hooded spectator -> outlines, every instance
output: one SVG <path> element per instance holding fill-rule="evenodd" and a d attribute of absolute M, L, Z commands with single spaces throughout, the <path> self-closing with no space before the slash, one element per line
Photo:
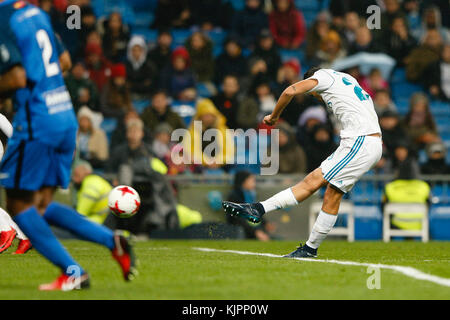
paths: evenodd
<path fill-rule="evenodd" d="M 245 8 L 241 11 L 236 12 L 233 16 L 232 23 L 232 34 L 238 38 L 240 44 L 244 47 L 248 48 L 254 46 L 254 41 L 258 36 L 263 29 L 268 28 L 268 19 L 266 14 L 263 10 L 263 0 L 245 0 Z"/>
<path fill-rule="evenodd" d="M 185 101 L 191 101 L 195 99 L 196 93 L 196 82 L 190 64 L 191 66 L 190 56 L 187 50 L 183 47 L 178 47 L 172 52 L 171 61 L 171 65 L 162 71 L 162 88 L 168 92 L 173 98 Z"/>
<path fill-rule="evenodd" d="M 127 44 L 130 38 L 130 34 L 127 26 L 123 23 L 121 14 L 118 12 L 113 12 L 104 23 L 103 46 L 104 51 L 107 58 L 114 63 L 121 62 L 125 60 L 127 51 Z"/>
<path fill-rule="evenodd" d="M 430 110 L 428 97 L 421 93 L 416 93 L 411 97 L 410 104 L 410 109 L 404 119 L 404 124 L 409 137 L 418 150 L 427 144 L 439 140 L 436 124 Z"/>
<path fill-rule="evenodd" d="M 272 0 L 273 9 L 269 16 L 269 23 L 271 31 L 275 41 L 280 47 L 288 49 L 296 49 L 304 42 L 306 35 L 306 24 L 302 13 L 295 8 L 294 0 Z"/>
<path fill-rule="evenodd" d="M 152 62 L 147 57 L 147 46 L 145 40 L 142 36 L 133 36 L 128 45 L 126 67 L 127 79 L 131 94 L 132 94 L 138 97 L 144 97 L 151 94 L 155 90 L 156 68 Z"/>
<path fill-rule="evenodd" d="M 102 92 L 101 99 L 101 108 L 102 114 L 106 117 L 122 118 L 126 114 L 130 111 L 134 110 L 131 101 L 130 93 L 127 84 L 127 78 L 126 69 L 125 65 L 121 64 L 116 64 L 111 67 L 111 77 Z"/>
<path fill-rule="evenodd" d="M 77 135 L 77 149 L 82 160 L 88 161 L 93 168 L 98 169 L 102 169 L 109 155 L 108 148 L 108 141 L 104 131 L 94 125 L 94 113 L 87 107 L 83 107 L 78 111 L 77 118 L 78 116 L 79 129 Z"/>
<path fill-rule="evenodd" d="M 385 52 L 389 55 L 395 59 L 398 65 L 403 66 L 405 57 L 417 46 L 417 42 L 415 38 L 411 35 L 404 19 L 400 17 L 397 17 L 393 19 L 391 26 L 391 32 L 384 40 Z"/>
<path fill-rule="evenodd" d="M 443 42 L 448 43 L 450 42 L 450 32 L 447 28 L 442 25 L 442 15 L 440 9 L 435 5 L 430 5 L 423 11 L 422 20 L 422 24 L 421 28 L 414 32 L 414 35 L 418 41 L 421 41 L 428 31 L 433 30 L 437 30 L 443 40 Z M 448 16 L 448 10 L 446 15 L 445 11 L 441 11 L 445 14 L 444 15 Z"/>
<path fill-rule="evenodd" d="M 208 82 L 213 80 L 214 74 L 213 42 L 204 34 L 200 32 L 194 32 L 186 41 L 186 48 L 189 53 L 191 61 L 192 69 L 196 77 L 199 82 Z"/>
<path fill-rule="evenodd" d="M 234 159 L 234 138 L 227 132 L 226 119 L 217 109 L 211 100 L 207 99 L 202 99 L 197 103 L 196 112 L 189 128 L 189 132 L 190 140 L 185 139 L 183 148 L 185 153 L 189 153 L 192 162 L 196 159 L 201 160 L 203 168 L 217 169 Z M 217 129 L 220 133 L 220 137 L 213 138 L 212 140 L 204 139 L 203 135 L 207 129 Z"/>
<path fill-rule="evenodd" d="M 306 109 L 301 115 L 298 119 L 297 139 L 302 146 L 306 148 L 308 144 L 312 143 L 313 139 L 313 130 L 315 126 L 319 124 L 323 124 L 323 125 L 327 123 L 327 114 L 325 110 L 322 106 L 316 105 L 318 106 L 312 106 Z"/>
<path fill-rule="evenodd" d="M 181 128 L 185 128 L 185 124 L 178 114 L 171 110 L 171 109 L 166 92 L 162 90 L 158 90 L 153 96 L 151 105 L 146 108 L 143 112 L 141 116 L 145 126 L 147 128 L 153 132 L 157 126 L 164 123 L 175 129 Z"/>
<path fill-rule="evenodd" d="M 280 122 L 274 127 L 279 130 L 279 173 L 305 173 L 307 169 L 307 158 L 303 149 L 297 142 L 295 138 L 295 132 L 291 126 L 285 122 Z"/>
<path fill-rule="evenodd" d="M 111 73 L 111 64 L 103 55 L 103 51 L 100 45 L 93 43 L 88 43 L 85 49 L 85 58 L 86 66 L 88 70 L 89 77 L 96 85 L 98 90 L 101 91 L 103 87 L 107 82 Z"/>
<path fill-rule="evenodd" d="M 422 166 L 421 171 L 422 174 L 450 174 L 450 166 L 446 162 L 446 147 L 444 143 L 440 142 L 435 142 L 428 145 L 426 149 L 427 157 L 427 162 Z"/>
<path fill-rule="evenodd" d="M 354 46 L 357 39 L 357 31 L 362 27 L 361 18 L 356 11 L 350 11 L 345 14 L 344 21 L 344 28 L 343 28 L 341 33 L 342 37 L 341 38 L 343 42 L 343 46 L 347 48 Z"/>

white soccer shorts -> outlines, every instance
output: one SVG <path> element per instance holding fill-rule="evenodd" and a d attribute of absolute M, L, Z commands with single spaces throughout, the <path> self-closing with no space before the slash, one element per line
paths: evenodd
<path fill-rule="evenodd" d="M 351 190 L 356 182 L 367 172 L 375 166 L 382 156 L 382 138 L 374 136 L 358 136 L 360 137 L 345 138 L 341 139 L 341 143 L 334 153 L 321 163 L 320 167 L 324 177 L 329 183 L 345 193 Z"/>

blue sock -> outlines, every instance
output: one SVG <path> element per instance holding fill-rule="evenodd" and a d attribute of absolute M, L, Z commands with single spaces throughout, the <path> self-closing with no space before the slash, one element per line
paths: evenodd
<path fill-rule="evenodd" d="M 97 243 L 105 246 L 111 250 L 114 248 L 114 235 L 113 231 L 106 227 L 97 223 L 90 221 L 71 207 L 54 202 L 52 202 L 47 208 L 44 215 L 44 219 L 50 224 L 64 229 L 70 232 L 84 240 Z"/>
<path fill-rule="evenodd" d="M 78 266 L 82 275 L 84 272 L 80 265 L 76 262 L 53 234 L 49 226 L 39 214 L 35 207 L 31 207 L 15 216 L 14 220 L 19 227 L 29 239 L 36 250 L 55 265 L 61 268 L 64 273 L 71 273 L 73 266 Z"/>

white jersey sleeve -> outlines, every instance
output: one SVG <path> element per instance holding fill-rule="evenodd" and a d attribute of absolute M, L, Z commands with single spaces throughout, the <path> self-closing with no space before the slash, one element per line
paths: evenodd
<path fill-rule="evenodd" d="M 348 74 L 329 69 L 320 69 L 313 74 L 309 79 L 316 79 L 319 83 L 308 92 L 317 92 L 322 98 L 328 108 L 332 111 L 339 123 L 341 128 L 340 135 L 342 138 L 353 137 L 368 135 L 377 133 L 381 133 L 377 117 L 371 97 L 363 90 L 355 78 Z"/>
<path fill-rule="evenodd" d="M 314 79 L 318 81 L 318 83 L 315 87 L 308 91 L 309 92 L 315 92 L 320 93 L 330 88 L 335 80 L 334 79 L 330 74 L 325 71 L 321 70 L 318 70 L 318 71 L 314 73 L 314 75 L 307 79 Z"/>

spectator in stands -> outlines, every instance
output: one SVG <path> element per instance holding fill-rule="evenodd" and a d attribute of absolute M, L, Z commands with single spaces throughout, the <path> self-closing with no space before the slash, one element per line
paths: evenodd
<path fill-rule="evenodd" d="M 251 203 L 256 201 L 256 179 L 254 175 L 246 171 L 240 171 L 235 174 L 233 182 L 233 188 L 226 200 L 238 203 Z M 228 215 L 226 217 L 228 223 L 234 225 L 241 226 L 244 230 L 247 239 L 256 239 L 262 241 L 269 241 L 270 237 L 267 230 L 269 225 L 264 218 L 259 224 L 251 224 L 246 220 L 240 217 Z"/>
<path fill-rule="evenodd" d="M 172 110 L 168 100 L 167 94 L 164 90 L 159 90 L 154 93 L 152 98 L 152 102 L 150 106 L 146 107 L 141 116 L 141 120 L 142 119 L 146 129 L 147 127 L 152 133 L 159 124 L 165 123 L 169 125 L 172 129 L 185 128 L 184 122 L 177 113 Z"/>
<path fill-rule="evenodd" d="M 353 46 L 356 40 L 357 35 L 357 31 L 362 27 L 361 18 L 356 11 L 350 11 L 345 14 L 344 23 L 344 27 L 342 31 L 342 35 L 343 45 L 347 48 L 349 48 Z"/>
<path fill-rule="evenodd" d="M 247 73 L 247 59 L 243 56 L 242 52 L 242 48 L 238 41 L 235 37 L 229 37 L 224 44 L 224 52 L 216 59 L 215 66 L 215 81 L 218 86 L 221 83 L 226 75 L 232 74 L 237 75 L 240 81 Z"/>
<path fill-rule="evenodd" d="M 101 91 L 103 87 L 107 82 L 111 73 L 111 64 L 103 55 L 103 51 L 100 45 L 93 43 L 88 43 L 85 49 L 85 58 L 86 66 L 88 70 L 89 77 L 96 85 L 98 90 Z"/>
<path fill-rule="evenodd" d="M 155 64 L 157 68 L 158 80 L 160 80 L 161 71 L 170 66 L 170 59 L 172 52 L 171 47 L 173 40 L 173 38 L 169 30 L 163 29 L 160 30 L 158 35 L 156 47 L 149 51 L 148 56 L 149 60 L 150 60 Z"/>
<path fill-rule="evenodd" d="M 376 91 L 378 90 L 385 89 L 389 89 L 389 85 L 387 81 L 383 78 L 382 74 L 378 68 L 372 68 L 368 76 L 363 79 L 360 83 L 362 88 L 373 98 Z"/>
<path fill-rule="evenodd" d="M 103 49 L 107 58 L 114 63 L 122 62 L 125 61 L 127 50 L 127 45 L 130 38 L 130 34 L 128 28 L 128 26 L 123 23 L 121 14 L 118 12 L 114 12 L 109 15 L 107 20 L 103 24 L 104 29 L 103 38 Z"/>
<path fill-rule="evenodd" d="M 202 82 L 209 82 L 213 80 L 214 74 L 213 42 L 204 34 L 200 32 L 194 32 L 186 41 L 185 45 L 190 57 L 192 69 L 196 77 L 197 81 Z"/>
<path fill-rule="evenodd" d="M 414 33 L 417 40 L 421 41 L 424 36 L 426 36 L 427 32 L 431 30 L 436 30 L 440 35 L 444 43 L 450 43 L 450 33 L 448 29 L 442 26 L 442 18 L 441 13 L 439 9 L 436 5 L 429 5 L 424 11 L 422 17 L 422 24 L 421 28 Z"/>
<path fill-rule="evenodd" d="M 315 53 L 320 49 L 320 44 L 325 37 L 328 33 L 330 29 L 330 18 L 327 12 L 322 12 L 317 15 L 316 19 L 313 24 L 308 30 L 306 40 L 306 56 L 309 60 L 313 58 Z"/>
<path fill-rule="evenodd" d="M 190 1 L 189 4 L 190 10 L 194 24 L 200 27 L 201 31 L 210 31 L 216 28 L 230 29 L 231 25 L 231 22 L 234 10 L 230 1 L 218 0 L 197 0 L 195 1 Z"/>
<path fill-rule="evenodd" d="M 346 52 L 343 48 L 341 39 L 338 33 L 334 30 L 330 30 L 325 37 L 321 42 L 320 49 L 314 56 L 312 64 L 320 66 L 322 68 L 328 68 L 337 60 L 346 56 Z"/>
<path fill-rule="evenodd" d="M 145 98 L 155 90 L 156 85 L 155 81 L 157 76 L 156 67 L 147 57 L 147 46 L 144 38 L 141 36 L 134 35 L 128 44 L 126 67 L 127 81 L 129 85 L 130 92 L 134 98 L 139 99 Z"/>
<path fill-rule="evenodd" d="M 397 111 L 397 107 L 396 106 L 393 102 L 391 98 L 390 93 L 388 89 L 379 89 L 375 91 L 373 98 L 373 99 L 375 110 L 378 116 L 380 117 L 383 113 L 383 112 L 387 110 L 395 112 Z"/>
<path fill-rule="evenodd" d="M 407 140 L 398 140 L 397 144 L 395 147 L 393 157 L 393 163 L 394 173 L 398 174 L 405 165 L 410 166 L 413 171 L 416 177 L 420 172 L 420 168 L 418 162 L 410 145 Z"/>
<path fill-rule="evenodd" d="M 371 32 L 364 24 L 356 30 L 355 34 L 355 38 L 354 42 L 350 44 L 348 51 L 349 55 L 355 54 L 361 52 L 375 53 L 382 52 L 383 49 L 382 46 L 378 44 L 378 42 L 373 40 Z"/>
<path fill-rule="evenodd" d="M 171 175 L 180 174 L 186 171 L 186 166 L 182 163 L 175 163 L 172 158 L 172 152 L 177 153 L 181 151 L 182 146 L 179 144 L 171 141 L 171 135 L 173 131 L 172 127 L 166 123 L 161 123 L 155 128 L 154 133 L 154 138 L 152 144 L 152 149 L 156 156 L 162 161 L 163 161 L 167 168 L 167 174 Z"/>
<path fill-rule="evenodd" d="M 419 0 L 404 0 L 402 4 L 403 4 L 403 11 L 405 12 L 407 21 L 405 21 L 405 25 L 407 25 L 410 33 L 413 34 L 417 33 L 418 31 L 421 27 L 421 15 L 420 17 L 421 7 L 420 9 L 421 4 Z"/>
<path fill-rule="evenodd" d="M 305 173 L 307 169 L 307 158 L 303 149 L 297 142 L 295 136 L 295 132 L 291 126 L 287 123 L 283 121 L 279 121 L 275 127 L 277 129 L 279 129 L 279 173 L 283 174 L 294 173 Z"/>
<path fill-rule="evenodd" d="M 273 9 L 269 16 L 269 25 L 276 44 L 282 48 L 289 49 L 296 49 L 304 42 L 306 35 L 306 24 L 302 13 L 295 8 L 294 0 L 272 0 Z"/>
<path fill-rule="evenodd" d="M 306 149 L 310 143 L 311 145 L 314 139 L 313 134 L 313 130 L 315 126 L 319 124 L 323 124 L 323 125 L 327 123 L 327 114 L 324 107 L 320 105 L 316 105 L 308 108 L 304 111 L 298 119 L 297 139 L 302 146 Z"/>
<path fill-rule="evenodd" d="M 111 67 L 111 76 L 108 82 L 105 86 L 102 92 L 101 96 L 100 105 L 102 113 L 105 117 L 121 118 L 130 111 L 134 109 L 132 105 L 130 94 L 129 90 L 127 86 L 126 73 L 126 69 L 125 65 L 121 64 L 116 64 Z"/>
<path fill-rule="evenodd" d="M 183 147 L 185 154 L 189 154 L 192 161 L 195 159 L 201 159 L 202 166 L 197 169 L 201 170 L 206 169 L 218 170 L 234 158 L 234 138 L 227 133 L 226 118 L 219 112 L 210 99 L 202 99 L 197 104 L 196 108 L 197 112 L 194 116 L 189 129 L 190 140 L 185 138 Z M 207 141 L 207 139 L 203 139 L 203 134 L 209 129 L 216 129 L 221 135 L 221 137 L 217 136 L 211 141 Z M 201 125 L 199 127 L 199 121 Z"/>
<path fill-rule="evenodd" d="M 72 182 L 77 192 L 76 197 L 76 211 L 83 215 L 88 219 L 99 224 L 103 224 L 110 212 L 108 205 L 108 196 L 112 188 L 110 183 L 99 175 L 93 174 L 93 168 L 88 162 L 82 161 L 77 161 L 72 174 Z"/>
<path fill-rule="evenodd" d="M 171 61 L 171 65 L 162 71 L 161 78 L 161 85 L 162 89 L 166 90 L 170 95 L 176 99 L 184 101 L 193 101 L 196 96 L 196 82 L 191 67 L 190 56 L 187 50 L 183 47 L 178 47 L 172 52 Z"/>
<path fill-rule="evenodd" d="M 257 118 L 258 122 L 262 122 L 263 118 L 274 110 L 277 101 L 273 93 L 271 88 L 269 79 L 263 76 L 259 76 L 254 82 L 251 89 L 251 93 L 255 98 L 258 104 L 258 110 L 259 110 Z"/>
<path fill-rule="evenodd" d="M 77 115 L 78 118 L 79 128 L 77 136 L 77 150 L 81 159 L 89 162 L 94 169 L 102 169 L 109 155 L 108 148 L 108 141 L 104 131 L 100 128 L 97 128 L 94 124 L 94 113 L 87 107 L 81 107 Z"/>
<path fill-rule="evenodd" d="M 334 142 L 332 130 L 329 125 L 318 123 L 311 128 L 310 131 L 311 140 L 309 140 L 305 147 L 305 151 L 307 156 L 307 172 L 311 172 L 316 168 L 331 154 L 336 150 L 337 144 Z"/>
<path fill-rule="evenodd" d="M 246 96 L 239 96 L 240 88 L 239 81 L 237 77 L 233 75 L 226 75 L 221 86 L 222 90 L 211 99 L 217 108 L 225 117 L 227 121 L 226 122 L 227 127 L 232 129 L 243 128 L 241 129 L 255 128 L 257 124 L 257 120 L 258 106 L 256 101 L 250 97 Z"/>
<path fill-rule="evenodd" d="M 385 49 L 385 53 L 389 55 L 394 58 L 399 66 L 403 66 L 405 57 L 417 46 L 417 42 L 414 38 L 409 31 L 405 21 L 402 17 L 395 17 L 392 22 L 391 27 L 391 32 L 383 39 Z"/>
<path fill-rule="evenodd" d="M 155 29 L 166 28 L 188 28 L 192 23 L 192 14 L 189 7 L 189 0 L 158 0 L 157 7 L 155 13 L 155 19 L 151 27 Z"/>
<path fill-rule="evenodd" d="M 444 143 L 440 142 L 435 142 L 429 144 L 426 149 L 427 155 L 427 161 L 421 168 L 421 174 L 450 174 L 450 166 L 446 162 L 446 147 Z"/>
<path fill-rule="evenodd" d="M 408 141 L 408 136 L 406 131 L 402 125 L 399 115 L 395 111 L 389 110 L 385 110 L 380 114 L 379 118 L 380 126 L 382 131 L 383 141 L 385 147 L 389 158 L 393 159 L 396 146 L 402 141 Z"/>
<path fill-rule="evenodd" d="M 127 140 L 126 139 L 127 126 L 129 122 L 132 122 L 136 120 L 141 120 L 138 113 L 134 110 L 127 112 L 123 118 L 117 119 L 117 124 L 114 130 L 111 135 L 110 151 L 113 151 L 115 147 L 122 144 L 126 144 Z M 144 136 L 143 141 L 149 144 L 152 139 L 152 135 L 151 130 L 144 126 Z"/>
<path fill-rule="evenodd" d="M 278 69 L 281 65 L 281 59 L 277 49 L 274 43 L 274 40 L 269 29 L 263 29 L 259 36 L 253 52 L 250 57 L 250 60 L 257 59 L 263 59 L 267 67 L 267 75 L 272 79 L 276 78 Z"/>
<path fill-rule="evenodd" d="M 329 4 L 329 10 L 333 18 L 333 25 L 338 26 L 344 24 L 344 17 L 347 12 L 356 12 L 360 17 L 366 14 L 367 7 L 373 4 L 377 4 L 376 1 L 370 0 L 361 0 L 357 1 L 351 0 L 331 0 Z"/>
<path fill-rule="evenodd" d="M 87 37 L 92 31 L 96 31 L 97 25 L 97 19 L 95 15 L 95 13 L 93 9 L 90 5 L 84 5 L 80 7 L 81 21 L 81 28 L 78 30 L 79 34 L 80 47 L 84 48 L 87 42 Z"/>
<path fill-rule="evenodd" d="M 450 44 L 446 44 L 442 49 L 441 58 L 439 61 L 434 62 L 429 65 L 425 71 L 426 77 L 423 78 L 423 82 L 429 93 L 433 98 L 439 99 L 445 101 L 450 101 Z"/>
<path fill-rule="evenodd" d="M 424 72 L 431 64 L 439 60 L 442 46 L 442 39 L 438 31 L 434 29 L 427 31 L 425 38 L 422 44 L 411 51 L 409 55 L 405 58 L 406 72 L 407 80 L 415 82 L 419 82 L 423 78 Z"/>
<path fill-rule="evenodd" d="M 232 27 L 231 31 L 233 35 L 237 38 L 240 44 L 244 47 L 249 48 L 253 47 L 255 40 L 263 29 L 268 28 L 268 18 L 266 14 L 263 10 L 263 6 L 264 4 L 262 0 L 245 0 L 245 8 L 241 11 L 236 12 L 233 16 L 232 23 Z"/>
<path fill-rule="evenodd" d="M 74 64 L 71 70 L 65 78 L 65 83 L 71 97 L 75 112 L 77 112 L 84 105 L 88 106 L 92 110 L 99 111 L 99 99 L 98 92 L 96 86 L 88 76 L 88 72 L 85 65 L 82 60 L 77 60 Z"/>
<path fill-rule="evenodd" d="M 379 34 L 385 36 L 389 31 L 393 21 L 395 18 L 400 17 L 406 21 L 406 15 L 401 6 L 399 0 L 384 0 L 385 10 L 381 15 L 381 27 L 380 31 L 382 32 Z"/>
<path fill-rule="evenodd" d="M 439 138 L 436 125 L 430 110 L 428 97 L 421 93 L 415 93 L 410 100 L 410 111 L 405 115 L 404 124 L 410 139 L 415 145 L 417 150 L 432 142 L 438 141 Z"/>

